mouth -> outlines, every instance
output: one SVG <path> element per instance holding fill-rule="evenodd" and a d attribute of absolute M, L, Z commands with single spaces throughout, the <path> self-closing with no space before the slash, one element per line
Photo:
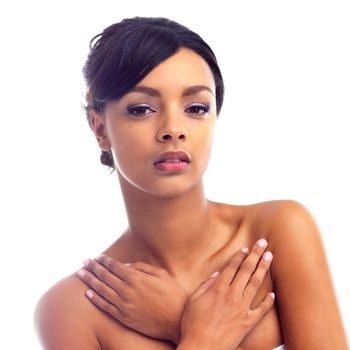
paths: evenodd
<path fill-rule="evenodd" d="M 189 156 L 186 152 L 180 151 L 176 151 L 178 152 L 167 152 L 160 155 L 155 159 L 154 164 L 155 165 L 162 162 L 167 163 L 172 163 L 183 162 L 190 163 L 191 161 Z"/>
<path fill-rule="evenodd" d="M 181 151 L 176 151 L 178 152 L 167 152 L 160 155 L 156 158 L 153 164 L 159 170 L 163 172 L 175 172 L 185 170 L 186 168 L 191 162 L 189 155 L 185 152 Z"/>

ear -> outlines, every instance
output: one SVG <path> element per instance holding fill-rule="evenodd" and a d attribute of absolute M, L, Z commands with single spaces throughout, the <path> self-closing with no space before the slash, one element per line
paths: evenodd
<path fill-rule="evenodd" d="M 111 149 L 111 145 L 107 135 L 105 121 L 105 117 L 101 114 L 92 109 L 89 112 L 89 123 L 91 128 L 94 133 L 98 143 L 101 150 L 107 151 Z"/>

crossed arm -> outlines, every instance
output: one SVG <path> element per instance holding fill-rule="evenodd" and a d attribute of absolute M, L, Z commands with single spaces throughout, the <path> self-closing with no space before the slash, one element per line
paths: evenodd
<path fill-rule="evenodd" d="M 202 349 L 210 349 L 210 344 L 216 344 L 213 348 L 223 350 L 234 350 L 245 336 L 272 306 L 273 301 L 268 294 L 264 301 L 251 312 L 251 302 L 271 263 L 261 258 L 264 250 L 255 245 L 248 256 L 242 251 L 238 252 L 218 276 L 209 278 L 189 298 L 165 271 L 143 263 L 137 263 L 127 267 L 108 257 L 100 257 L 100 261 L 90 260 L 81 279 L 90 287 L 90 299 L 95 305 L 121 322 L 137 331 L 159 339 L 169 339 L 176 343 L 180 341 L 178 349 L 196 349 L 193 344 Z M 294 202 L 286 201 L 264 212 L 264 232 L 268 232 L 269 247 L 274 253 L 274 263 L 270 269 L 275 291 L 278 297 L 278 308 L 284 340 L 288 350 L 306 349 L 311 350 L 344 350 L 348 349 L 323 249 L 317 228 L 311 216 L 303 206 Z"/>
<path fill-rule="evenodd" d="M 169 340 L 176 344 L 190 343 L 201 344 L 201 348 L 235 349 L 246 335 L 273 305 L 274 296 L 272 292 L 255 308 L 251 307 L 252 301 L 263 281 L 272 259 L 272 255 L 269 251 L 263 255 L 267 244 L 266 240 L 261 240 L 254 246 L 249 254 L 247 248 L 236 253 L 220 274 L 212 276 L 201 284 L 193 294 L 187 296 L 180 285 L 164 270 L 141 262 L 134 263 L 129 267 L 105 255 L 101 256 L 96 260 L 86 261 L 86 269 L 79 271 L 80 278 L 91 287 L 86 294 L 95 305 L 130 328 L 153 338 Z"/>
<path fill-rule="evenodd" d="M 271 274 L 275 291 L 278 298 L 278 308 L 284 341 L 288 349 L 314 349 L 321 350 L 340 349 L 348 349 L 334 290 L 319 232 L 313 218 L 305 207 L 295 201 L 285 201 L 276 204 L 275 208 L 270 207 L 264 215 L 265 222 L 270 225 L 264 228 L 269 232 L 269 247 L 274 253 L 274 262 L 271 267 Z M 171 336 L 159 328 L 160 321 L 154 329 L 159 329 L 158 338 L 171 338 L 176 344 L 181 333 L 179 320 L 181 312 L 181 292 L 170 282 L 169 287 L 177 292 L 178 298 L 174 304 L 174 314 L 168 320 L 177 320 L 175 324 L 166 323 L 166 328 L 173 330 Z M 98 275 L 99 263 L 90 261 L 90 274 L 86 274 L 86 282 L 98 289 L 98 284 L 94 284 L 94 274 Z M 113 311 L 105 300 L 96 293 L 92 294 L 89 293 L 94 304 L 106 312 Z M 159 273 L 158 269 L 138 263 L 132 268 L 143 270 L 147 273 Z M 108 269 L 113 262 L 104 256 L 100 262 Z M 168 306 L 171 302 L 164 299 L 164 295 L 158 294 L 158 300 Z M 147 291 L 150 290 L 146 283 L 144 293 L 141 300 L 147 300 Z M 150 291 L 149 296 L 154 296 L 161 291 Z M 143 316 L 149 315 L 152 310 L 144 310 Z M 141 285 L 136 288 L 136 293 L 141 292 Z M 166 280 L 170 277 L 160 271 Z M 137 298 L 130 303 L 136 306 Z M 142 319 L 136 328 L 141 329 Z M 106 284 L 100 284 L 102 292 Z M 163 318 L 162 312 L 158 315 Z M 111 304 L 118 305 L 115 301 Z M 153 303 L 147 302 L 147 306 Z M 118 318 L 115 313 L 114 317 Z"/>
<path fill-rule="evenodd" d="M 268 292 L 265 299 L 253 308 L 251 304 L 269 268 L 271 261 L 267 252 L 263 255 L 265 248 L 256 244 L 248 255 L 245 249 L 238 251 L 218 275 L 208 278 L 188 298 L 177 284 L 165 271 L 139 262 L 139 268 L 147 269 L 148 273 L 124 265 L 108 257 L 101 258 L 118 276 L 113 274 L 100 263 L 90 261 L 89 265 L 101 279 L 105 278 L 105 283 L 90 272 L 83 276 L 101 295 L 94 292 L 92 299 L 101 309 L 136 331 L 158 339 L 170 339 L 175 343 L 179 342 L 178 349 L 185 350 L 199 349 L 204 350 L 214 349 L 233 350 L 237 348 L 243 339 L 272 307 L 274 300 Z M 76 293 L 72 296 L 60 282 L 58 288 L 54 288 L 39 303 L 36 314 L 37 326 L 42 343 L 47 350 L 70 349 L 84 349 L 89 350 L 105 348 L 97 338 L 95 332 L 100 326 L 98 322 L 99 314 L 84 311 L 84 305 L 81 296 Z M 118 347 L 123 348 L 123 339 L 119 340 Z M 102 295 L 110 301 L 105 305 Z M 91 321 L 96 325 L 91 328 Z"/>

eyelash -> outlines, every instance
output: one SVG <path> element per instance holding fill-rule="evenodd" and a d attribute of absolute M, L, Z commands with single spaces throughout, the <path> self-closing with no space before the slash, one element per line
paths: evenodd
<path fill-rule="evenodd" d="M 135 117 L 141 116 L 141 117 L 146 115 L 148 113 L 142 113 L 134 114 L 135 111 L 140 111 L 140 109 L 144 111 L 146 110 L 144 109 L 150 109 L 153 111 L 154 111 L 149 105 L 145 104 L 138 104 L 136 105 L 132 105 L 127 107 L 128 113 L 129 114 Z M 202 110 L 204 112 L 200 113 L 191 113 L 189 114 L 199 115 L 203 115 L 209 112 L 210 107 L 208 104 L 196 103 L 195 103 L 190 106 L 187 109 L 193 108 L 197 108 Z"/>

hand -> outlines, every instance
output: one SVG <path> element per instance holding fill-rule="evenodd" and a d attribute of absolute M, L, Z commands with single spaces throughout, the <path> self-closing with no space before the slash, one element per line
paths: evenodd
<path fill-rule="evenodd" d="M 274 300 L 274 294 L 270 292 L 255 309 L 251 309 L 251 304 L 258 290 L 262 283 L 271 263 L 272 254 L 267 252 L 261 257 L 267 245 L 266 240 L 259 240 L 247 257 L 246 252 L 247 248 L 236 253 L 220 274 L 205 281 L 189 298 L 184 311 L 181 327 L 181 339 L 178 349 L 200 349 L 233 350 L 237 348 L 243 339 L 272 307 Z"/>
<path fill-rule="evenodd" d="M 177 344 L 180 337 L 181 318 L 188 296 L 179 284 L 170 276 L 166 270 L 141 262 L 137 262 L 128 266 L 103 254 L 95 260 L 86 260 L 84 268 L 77 273 L 80 279 L 88 285 L 91 289 L 87 291 L 87 295 L 93 304 L 125 325 L 139 332 L 151 337 L 169 340 Z"/>

